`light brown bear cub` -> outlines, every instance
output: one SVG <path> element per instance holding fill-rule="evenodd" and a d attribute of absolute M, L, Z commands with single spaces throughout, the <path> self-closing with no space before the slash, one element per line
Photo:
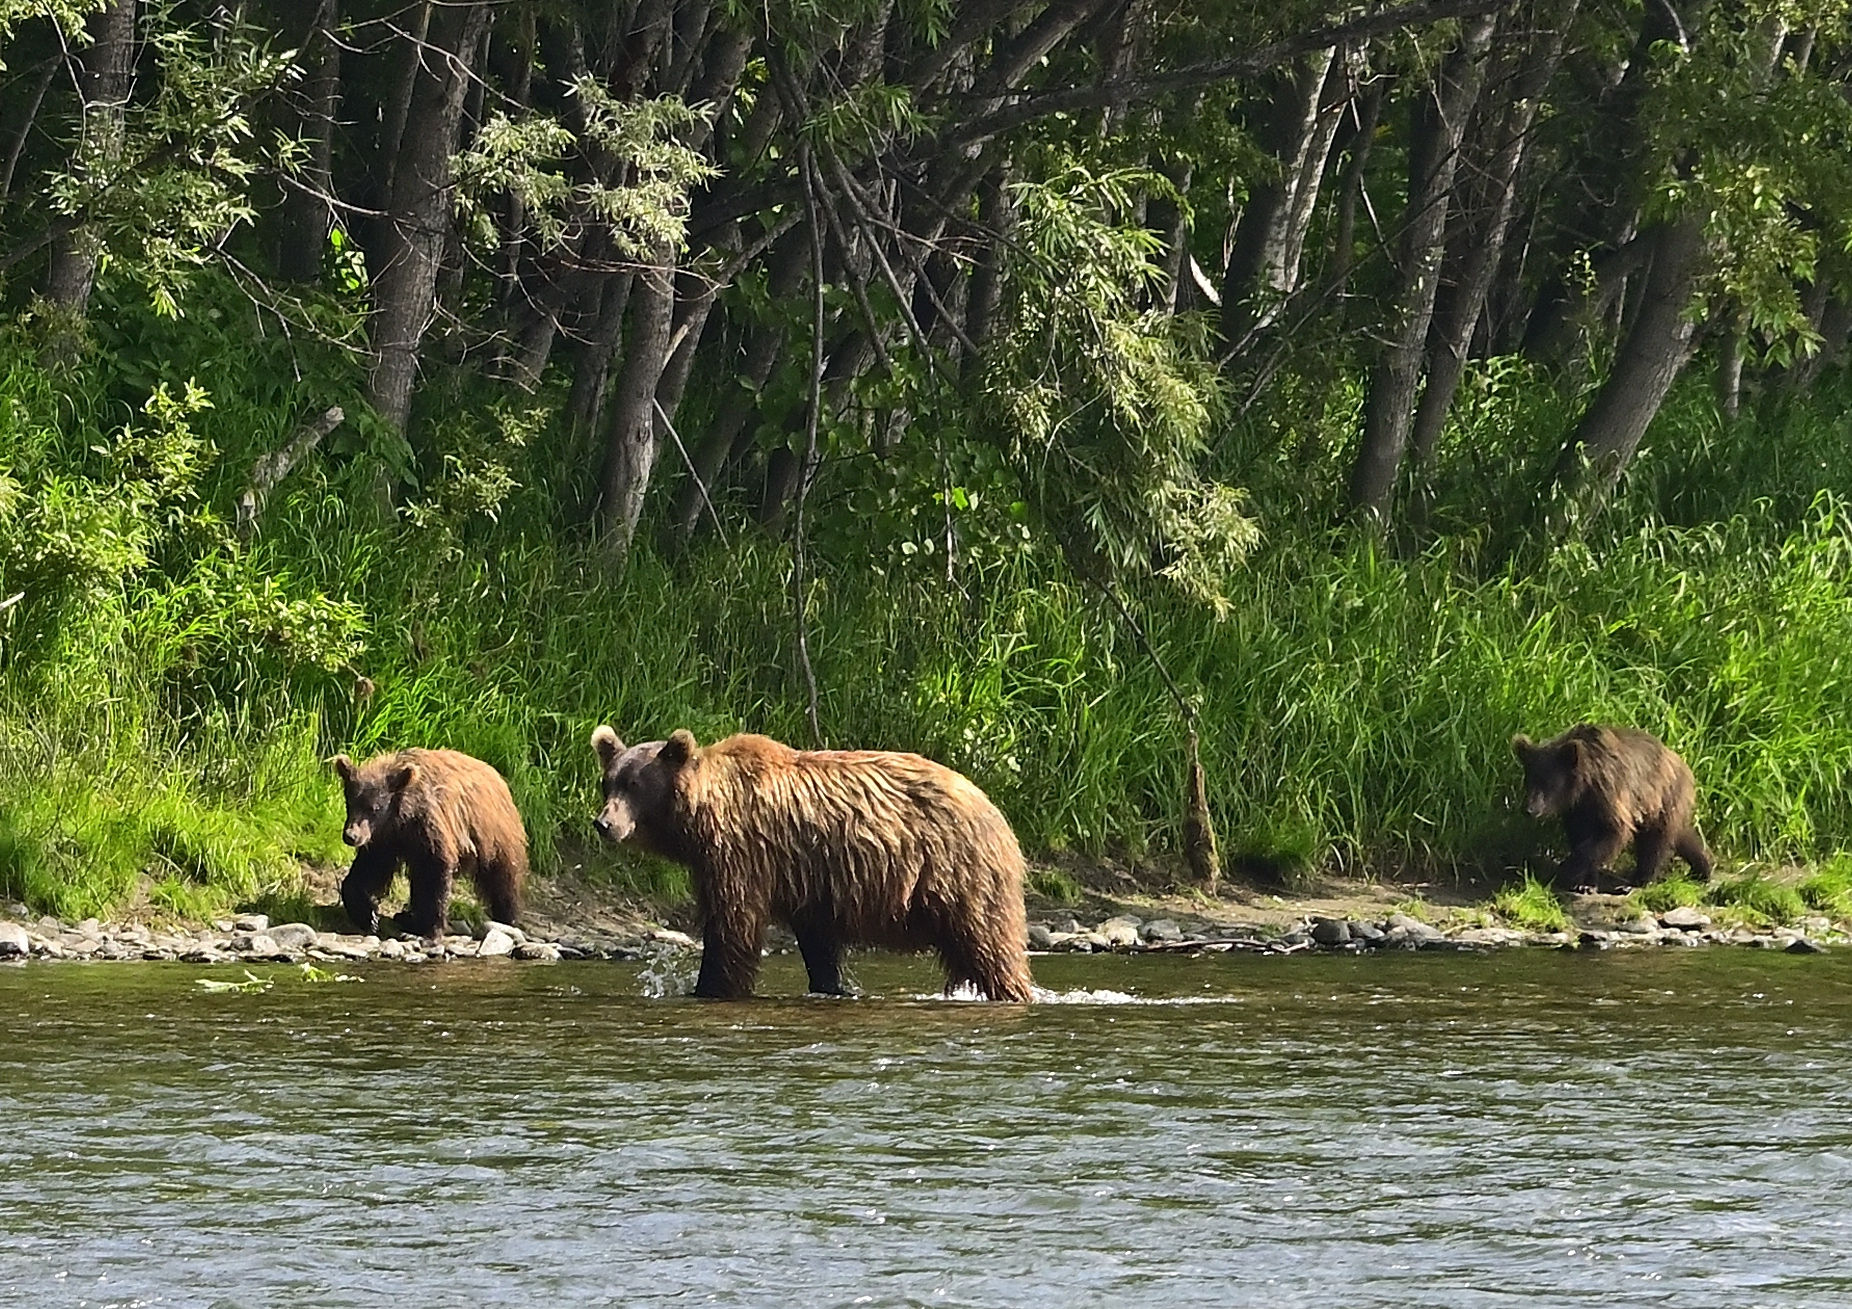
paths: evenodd
<path fill-rule="evenodd" d="M 1635 881 L 1644 884 L 1657 876 L 1673 852 L 1685 859 L 1698 879 L 1708 880 L 1712 867 L 1710 854 L 1694 826 L 1695 782 L 1687 764 L 1651 734 L 1631 728 L 1581 724 L 1542 744 L 1520 734 L 1511 742 L 1526 771 L 1527 811 L 1534 817 L 1561 815 L 1571 852 L 1557 872 L 1558 883 L 1580 888 L 1598 888 L 1600 874 L 1630 842 L 1635 849 Z"/>
<path fill-rule="evenodd" d="M 798 751 L 763 736 L 743 733 L 702 748 L 685 729 L 667 739 L 626 748 L 611 727 L 599 726 L 591 741 L 603 765 L 604 805 L 595 825 L 607 839 L 626 841 L 689 867 L 704 926 L 704 952 L 695 995 L 738 999 L 752 994 L 767 924 L 781 920 L 795 933 L 813 993 L 842 994 L 841 951 L 850 944 L 871 944 L 903 950 L 936 949 L 944 966 L 947 993 L 967 983 L 993 1000 L 1025 1002 L 1033 998 L 1025 944 L 1024 861 L 1009 823 L 966 777 L 915 754 L 866 751 Z"/>
<path fill-rule="evenodd" d="M 454 879 L 459 872 L 468 875 L 495 921 L 517 923 L 527 867 L 527 843 L 523 825 L 504 778 L 488 764 L 457 751 L 409 749 L 357 764 L 342 754 L 332 761 L 344 787 L 347 813 L 343 839 L 357 851 L 341 889 L 342 906 L 359 931 L 370 934 L 379 930 L 378 904 L 403 862 L 410 882 L 409 906 L 402 920 L 413 934 L 443 938 Z"/>

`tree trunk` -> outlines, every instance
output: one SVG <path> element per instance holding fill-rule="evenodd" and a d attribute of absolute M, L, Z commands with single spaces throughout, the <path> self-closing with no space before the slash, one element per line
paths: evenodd
<path fill-rule="evenodd" d="M 341 97 L 341 46 L 332 36 L 340 20 L 338 0 L 319 0 L 301 40 L 299 59 L 309 71 L 295 118 L 296 135 L 308 145 L 308 157 L 297 176 L 285 179 L 278 267 L 283 280 L 299 283 L 318 282 L 329 234 L 336 220 L 333 208 L 332 140 Z"/>
<path fill-rule="evenodd" d="M 1448 204 L 1458 161 L 1460 140 L 1482 83 L 1484 57 L 1495 22 L 1487 16 L 1469 23 L 1431 92 L 1416 102 L 1425 112 L 1411 143 L 1408 203 L 1396 289 L 1391 302 L 1384 347 L 1370 378 L 1361 447 L 1351 480 L 1350 503 L 1376 530 L 1386 527 L 1411 423 L 1420 368 L 1436 295 Z"/>
<path fill-rule="evenodd" d="M 668 360 L 675 300 L 676 253 L 671 247 L 658 245 L 649 264 L 637 273 L 630 299 L 630 321 L 626 339 L 625 364 L 618 383 L 600 482 L 597 516 L 608 557 L 620 567 L 632 545 L 655 462 L 659 431 L 654 411 L 657 388 Z"/>
<path fill-rule="evenodd" d="M 450 226 L 450 164 L 472 71 L 470 66 L 489 15 L 485 4 L 473 2 L 435 6 L 431 14 L 426 43 L 415 74 L 397 158 L 393 161 L 390 202 L 381 228 L 371 338 L 375 358 L 368 399 L 383 419 L 402 431 L 408 418 L 420 347 L 435 308 L 436 290 Z"/>
<path fill-rule="evenodd" d="M 1674 380 L 1690 358 L 1695 323 L 1686 315 L 1705 259 L 1702 220 L 1689 216 L 1660 226 L 1650 232 L 1651 263 L 1639 309 L 1627 332 L 1606 382 L 1566 443 L 1555 472 L 1556 482 L 1587 491 L 1590 509 L 1597 509 L 1606 501 L 1627 466 Z"/>
<path fill-rule="evenodd" d="M 136 0 L 116 0 L 88 21 L 92 43 L 80 57 L 77 81 L 81 98 L 81 139 L 73 156 L 72 171 L 79 176 L 108 168 L 121 158 L 125 137 L 126 108 L 134 81 Z M 81 226 L 53 242 L 45 297 L 52 305 L 78 319 L 85 313 L 97 270 L 99 250 L 95 234 Z"/>
<path fill-rule="evenodd" d="M 1282 298 L 1296 288 L 1305 231 L 1314 208 L 1331 141 L 1343 116 L 1343 97 L 1327 92 L 1328 83 L 1345 72 L 1333 47 L 1304 57 L 1291 72 L 1277 79 L 1274 103 L 1267 131 L 1268 144 L 1279 163 L 1280 177 L 1253 187 L 1242 213 L 1223 275 L 1221 337 L 1230 356 L 1240 353 L 1254 333 L 1275 319 Z"/>
<path fill-rule="evenodd" d="M 1511 84 L 1510 99 L 1495 122 L 1483 161 L 1465 192 L 1473 198 L 1458 227 L 1453 284 L 1428 342 L 1426 380 L 1411 432 L 1411 461 L 1417 470 L 1429 465 L 1462 375 L 1467 352 L 1498 268 L 1516 202 L 1519 170 L 1538 105 L 1560 59 L 1565 35 L 1580 0 L 1562 0 L 1541 20 L 1539 30 Z"/>

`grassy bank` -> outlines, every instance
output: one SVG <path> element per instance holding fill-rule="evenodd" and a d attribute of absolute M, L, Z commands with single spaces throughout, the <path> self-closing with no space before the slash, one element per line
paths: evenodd
<path fill-rule="evenodd" d="M 546 870 L 587 826 L 595 781 L 587 737 L 597 721 L 644 740 L 686 725 L 704 740 L 741 727 L 806 742 L 785 546 L 765 538 L 713 540 L 673 556 L 647 545 L 616 570 L 593 543 L 544 519 L 563 491 L 507 414 L 460 418 L 451 448 L 479 451 L 405 497 L 410 511 L 383 517 L 370 491 L 369 451 L 335 441 L 287 482 L 249 542 L 227 525 L 251 460 L 279 443 L 321 379 L 262 397 L 235 389 L 144 404 L 149 387 L 47 376 L 16 351 L 0 385 L 0 512 L 6 527 L 0 614 L 0 890 L 67 918 L 137 901 L 194 915 L 288 884 L 301 861 L 340 862 L 338 791 L 323 761 L 333 753 L 445 744 L 483 757 L 507 773 Z M 1511 733 L 1550 734 L 1584 717 L 1630 722 L 1663 734 L 1698 773 L 1704 831 L 1727 861 L 1820 861 L 1852 846 L 1852 707 L 1845 662 L 1852 645 L 1852 537 L 1845 503 L 1828 494 L 1809 501 L 1738 468 L 1738 483 L 1767 489 L 1714 521 L 1685 527 L 1624 508 L 1607 533 L 1493 564 L 1478 536 L 1398 552 L 1302 525 L 1308 515 L 1258 506 L 1267 542 L 1234 584 L 1225 620 L 1156 587 L 1132 600 L 1176 679 L 1198 699 L 1214 819 L 1237 866 L 1388 874 L 1407 868 L 1499 874 L 1558 838 L 1516 812 Z M 1032 850 L 1167 856 L 1178 841 L 1183 770 L 1179 719 L 1160 678 L 1127 626 L 1047 554 L 1031 549 L 966 559 L 949 586 L 940 563 L 855 542 L 839 521 L 812 555 L 807 627 L 827 743 L 920 750 L 967 772 L 996 798 Z M 1645 463 L 1641 484 L 1689 507 L 1702 483 L 1659 462 Z M 1820 450 L 1844 431 L 1815 408 L 1795 416 L 1789 450 Z M 1748 458 L 1708 428 L 1688 448 L 1702 469 Z M 611 876 L 660 876 L 614 863 Z"/>

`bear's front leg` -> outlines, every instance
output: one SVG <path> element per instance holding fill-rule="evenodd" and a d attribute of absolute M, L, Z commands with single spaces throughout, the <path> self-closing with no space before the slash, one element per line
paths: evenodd
<path fill-rule="evenodd" d="M 1599 892 L 1602 870 L 1609 869 L 1625 843 L 1625 835 L 1609 830 L 1580 833 L 1572 845 L 1572 852 L 1559 868 L 1557 882 L 1579 891 Z"/>
<path fill-rule="evenodd" d="M 710 914 L 704 929 L 702 961 L 693 994 L 699 998 L 742 999 L 751 997 L 761 960 L 764 926 L 738 915 L 726 916 Z"/>
<path fill-rule="evenodd" d="M 349 872 L 341 884 L 340 893 L 343 909 L 358 933 L 362 935 L 375 935 L 379 926 L 378 903 L 389 889 L 399 862 L 396 857 L 370 845 L 357 850 Z"/>
<path fill-rule="evenodd" d="M 793 924 L 793 930 L 807 971 L 809 991 L 814 994 L 848 996 L 860 994 L 856 988 L 846 983 L 842 976 L 840 946 L 829 926 L 809 922 Z"/>

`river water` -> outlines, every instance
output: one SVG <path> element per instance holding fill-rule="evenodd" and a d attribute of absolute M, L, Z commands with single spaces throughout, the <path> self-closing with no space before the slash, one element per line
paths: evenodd
<path fill-rule="evenodd" d="M 166 964 L 0 968 L 0 1304 L 30 1306 L 871 1305 L 1076 1306 L 1845 1306 L 1852 1303 L 1852 950 L 1815 958 L 1716 949 L 1570 954 L 1038 958 L 1034 971 L 1057 999 L 1025 1008 L 937 1000 L 927 960 L 858 957 L 863 1000 L 802 999 L 795 960 L 773 959 L 762 989 L 789 997 L 722 1005 L 661 996 L 661 970 L 634 965 L 470 963 L 356 968 L 363 981 L 313 984 L 282 964 L 253 970 L 278 980 L 263 994 L 207 994 L 195 979 L 242 974 Z"/>

